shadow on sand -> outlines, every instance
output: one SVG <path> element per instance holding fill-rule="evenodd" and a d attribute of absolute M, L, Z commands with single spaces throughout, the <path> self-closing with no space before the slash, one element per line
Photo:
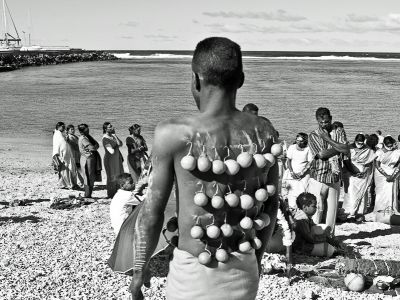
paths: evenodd
<path fill-rule="evenodd" d="M 30 216 L 20 217 L 0 217 L 0 223 L 4 223 L 8 222 L 19 223 L 27 222 L 34 223 L 38 223 L 41 219 L 41 218 L 31 215 Z"/>
<path fill-rule="evenodd" d="M 358 239 L 373 238 L 388 235 L 395 234 L 399 234 L 400 232 L 400 226 L 394 226 L 388 229 L 378 229 L 371 232 L 366 231 L 362 231 L 345 236 L 346 235 L 340 235 L 336 237 L 341 241 L 347 240 L 350 239 Z"/>
<path fill-rule="evenodd" d="M 93 191 L 105 190 L 106 189 L 106 185 L 95 185 L 93 189 Z"/>

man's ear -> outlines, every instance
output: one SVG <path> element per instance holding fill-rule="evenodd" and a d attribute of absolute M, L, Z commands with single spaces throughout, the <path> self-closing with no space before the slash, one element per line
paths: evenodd
<path fill-rule="evenodd" d="M 245 78 L 245 76 L 243 72 L 242 71 L 240 77 L 238 81 L 237 89 L 241 88 L 244 82 Z"/>
<path fill-rule="evenodd" d="M 193 80 L 193 84 L 196 90 L 196 91 L 200 92 L 201 87 L 200 83 L 200 79 L 198 74 L 197 73 L 193 73 L 192 80 Z"/>

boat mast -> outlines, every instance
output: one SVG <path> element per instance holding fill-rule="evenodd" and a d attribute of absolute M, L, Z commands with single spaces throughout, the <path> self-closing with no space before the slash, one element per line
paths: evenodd
<path fill-rule="evenodd" d="M 5 4 L 5 0 L 2 1 L 3 11 L 4 27 L 5 33 L 4 40 L 6 45 L 8 45 L 7 28 L 6 10 Z"/>

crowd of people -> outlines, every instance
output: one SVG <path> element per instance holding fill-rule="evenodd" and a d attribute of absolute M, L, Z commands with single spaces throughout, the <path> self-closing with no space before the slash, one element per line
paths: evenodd
<path fill-rule="evenodd" d="M 342 123 L 334 122 L 329 109 L 322 106 L 316 110 L 316 129 L 309 133 L 299 132 L 289 146 L 279 138 L 279 134 L 268 119 L 258 115 L 258 106 L 248 103 L 240 113 L 235 105 L 237 91 L 245 81 L 240 46 L 226 38 L 208 38 L 198 44 L 193 55 L 191 90 L 200 113 L 194 116 L 162 122 L 156 127 L 152 153 L 151 168 L 144 168 L 147 158 L 147 146 L 140 132 L 140 126 L 136 124 L 129 128 L 130 135 L 126 140 L 130 176 L 123 175 L 123 159 L 119 149 L 123 144 L 110 123 L 104 122 L 102 144 L 105 150 L 104 162 L 107 178 L 107 196 L 113 198 L 110 213 L 114 230 L 120 243 L 125 241 L 124 251 L 129 255 L 113 259 L 124 261 L 132 278 L 130 289 L 133 299 L 143 299 L 141 287 L 149 283 L 149 261 L 156 248 L 164 222 L 164 213 L 173 185 L 176 189 L 176 225 L 173 230 L 179 229 L 179 239 L 175 245 L 167 279 L 166 299 L 255 299 L 260 276 L 261 260 L 264 252 L 282 249 L 285 238 L 275 223 L 279 219 L 278 208 L 283 198 L 287 200 L 295 232 L 293 246 L 294 251 L 311 255 L 328 256 L 341 251 L 341 244 L 334 238 L 341 190 L 345 192 L 343 207 L 347 213 L 349 221 L 360 220 L 368 210 L 375 212 L 377 220 L 393 223 L 398 212 L 400 150 L 392 136 L 358 134 L 353 141 L 349 141 Z M 71 126 L 64 136 L 65 124 L 58 123 L 55 131 L 53 158 L 59 156 L 60 186 L 73 187 L 79 184 L 79 168 L 82 174 L 86 197 L 90 197 L 101 166 L 101 161 L 97 151 L 100 145 L 89 134 L 89 127 L 83 123 L 77 127 L 81 135 L 77 140 Z M 147 193 L 140 196 L 137 190 L 148 184 Z M 72 149 L 79 149 L 80 167 Z M 145 184 L 137 183 L 139 178 L 145 178 Z M 78 147 L 68 146 L 78 140 Z M 138 205 L 130 215 L 129 208 Z"/>
<path fill-rule="evenodd" d="M 65 126 L 64 122 L 58 122 L 54 131 L 53 138 L 53 165 L 59 177 L 58 187 L 68 189 L 77 189 L 84 188 L 85 192 L 84 197 L 91 198 L 95 182 L 102 182 L 102 177 L 101 172 L 104 166 L 107 178 L 106 181 L 107 197 L 112 199 L 118 189 L 118 179 L 121 174 L 124 174 L 123 157 L 119 148 L 124 145 L 115 132 L 114 128 L 110 122 L 103 123 L 103 135 L 101 144 L 105 150 L 103 160 L 102 160 L 98 151 L 100 145 L 89 133 L 89 126 L 86 124 L 81 124 L 77 126 L 80 136 L 75 135 L 75 129 L 74 125 Z M 147 151 L 148 149 L 145 140 L 141 135 L 141 125 L 135 124 L 128 128 L 130 133 L 126 140 L 128 151 L 127 162 L 133 182 L 136 183 L 148 158 Z"/>
<path fill-rule="evenodd" d="M 113 55 L 106 52 L 82 52 L 80 53 L 65 53 L 49 54 L 45 53 L 29 54 L 6 54 L 0 55 L 0 66 L 8 69 L 9 70 L 13 70 L 29 66 L 37 66 L 59 64 L 69 63 L 76 62 L 93 61 L 114 60 L 118 59 Z"/>

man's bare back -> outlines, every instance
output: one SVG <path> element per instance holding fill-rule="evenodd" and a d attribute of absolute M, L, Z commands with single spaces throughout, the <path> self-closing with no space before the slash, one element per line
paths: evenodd
<path fill-rule="evenodd" d="M 219 67 L 223 69 L 236 62 L 235 53 L 231 54 L 231 41 L 221 38 L 211 38 L 202 42 L 212 43 L 195 53 L 193 61 L 192 91 L 200 113 L 192 117 L 160 123 L 156 128 L 152 156 L 153 171 L 149 179 L 149 186 L 147 196 L 139 214 L 135 229 L 134 244 L 134 272 L 131 288 L 133 299 L 141 299 L 140 287 L 144 282 L 144 276 L 150 257 L 156 246 L 163 222 L 164 211 L 174 182 L 176 187 L 179 236 L 178 248 L 180 252 L 174 253 L 174 265 L 170 265 L 170 274 L 178 277 L 169 277 L 169 298 L 174 299 L 184 299 L 188 297 L 199 299 L 220 299 L 216 295 L 227 289 L 220 285 L 211 286 L 206 282 L 204 286 L 197 278 L 185 277 L 187 272 L 194 276 L 204 272 L 211 276 L 228 277 L 228 283 L 232 286 L 230 299 L 243 299 L 243 294 L 250 299 L 254 297 L 258 286 L 258 271 L 261 258 L 274 227 L 278 205 L 278 199 L 275 192 L 278 181 L 278 171 L 274 156 L 269 153 L 276 137 L 276 132 L 270 123 L 256 116 L 240 112 L 235 108 L 236 90 L 242 85 L 244 78 L 241 68 L 241 60 L 237 71 L 232 71 L 232 78 L 224 76 L 231 70 L 221 71 L 221 84 L 216 78 L 211 85 L 207 80 L 208 72 L 206 67 L 196 67 L 208 58 L 202 56 L 201 51 L 205 52 L 209 57 L 221 55 L 226 61 L 221 60 Z M 196 264 L 190 267 L 191 271 L 183 270 L 188 263 L 179 260 L 179 256 Z M 218 66 L 214 57 L 208 67 L 213 73 Z M 241 282 L 234 283 L 230 272 L 241 275 L 235 278 Z M 197 280 L 197 287 L 189 287 L 189 282 Z M 212 47 L 216 48 L 215 53 L 207 54 Z M 213 269 L 218 272 L 213 275 L 207 273 Z M 203 265 L 206 269 L 196 269 Z M 220 267 L 223 272 L 218 274 Z M 225 43 L 228 49 L 223 49 Z"/>
<path fill-rule="evenodd" d="M 254 237 L 254 230 L 246 230 L 240 227 L 239 222 L 247 216 L 253 219 L 260 214 L 260 207 L 265 203 L 254 198 L 256 189 L 265 188 L 271 164 L 267 164 L 265 168 L 258 168 L 253 160 L 252 165 L 247 168 L 241 168 L 236 175 L 230 176 L 225 172 L 220 175 L 213 173 L 212 169 L 206 172 L 200 171 L 197 166 L 194 170 L 190 172 L 182 167 L 181 159 L 190 153 L 197 162 L 198 158 L 205 155 L 210 161 L 236 159 L 241 152 L 248 152 L 252 154 L 264 152 L 269 152 L 274 136 L 274 129 L 261 119 L 235 110 L 224 116 L 213 117 L 200 115 L 200 116 L 179 121 L 172 121 L 163 124 L 165 134 L 173 137 L 168 147 L 175 148 L 173 161 L 176 179 L 178 214 L 179 236 L 179 249 L 184 250 L 197 257 L 201 253 L 205 251 L 206 246 L 215 256 L 215 249 L 221 246 L 229 252 L 238 250 L 240 240 L 252 241 Z M 241 207 L 240 200 L 236 207 L 231 207 L 225 200 L 221 209 L 218 200 L 211 203 L 214 195 L 224 197 L 231 192 L 240 195 L 247 194 L 253 197 L 254 205 L 251 209 L 245 210 Z M 209 225 L 213 224 L 220 228 L 225 222 L 234 228 L 234 235 L 227 237 L 221 232 L 218 238 L 212 239 L 207 236 L 207 229 Z M 202 239 L 194 239 L 191 234 L 191 230 L 196 224 L 203 229 L 204 233 Z M 202 192 L 207 196 L 207 204 L 203 206 L 196 205 L 194 199 L 195 195 Z"/>

